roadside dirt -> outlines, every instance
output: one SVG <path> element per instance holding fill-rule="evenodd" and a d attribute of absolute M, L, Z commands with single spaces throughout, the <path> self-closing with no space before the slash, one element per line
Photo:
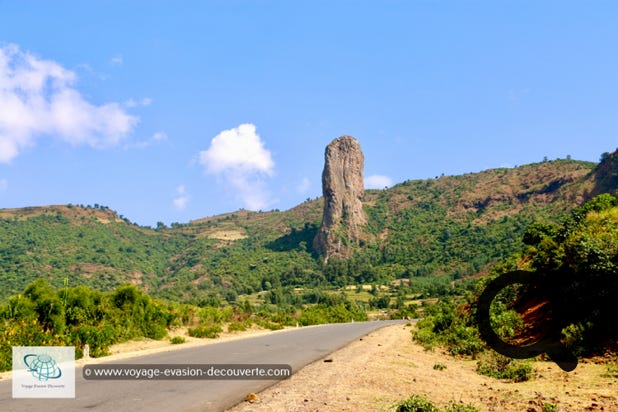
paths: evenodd
<path fill-rule="evenodd" d="M 477 361 L 459 360 L 438 351 L 426 351 L 411 340 L 411 327 L 393 326 L 379 330 L 304 368 L 287 380 L 281 382 L 258 394 L 253 403 L 243 402 L 227 412 L 309 411 L 395 411 L 397 403 L 413 394 L 424 395 L 438 407 L 443 407 L 451 401 L 473 405 L 482 411 L 544 411 L 543 404 L 555 405 L 559 411 L 618 411 L 618 379 L 607 377 L 608 366 L 582 363 L 571 373 L 564 372 L 551 362 L 535 362 L 536 378 L 530 382 L 510 383 L 479 375 L 475 371 Z M 433 369 L 436 364 L 444 365 L 445 369 Z"/>

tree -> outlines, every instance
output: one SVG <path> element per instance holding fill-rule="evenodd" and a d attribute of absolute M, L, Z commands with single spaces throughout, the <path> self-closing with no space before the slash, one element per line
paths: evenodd
<path fill-rule="evenodd" d="M 33 303 L 34 309 L 38 316 L 38 321 L 45 331 L 59 335 L 64 332 L 65 322 L 65 318 L 64 307 L 58 295 L 52 289 L 45 279 L 39 279 L 32 283 L 25 289 L 24 294 Z"/>
<path fill-rule="evenodd" d="M 573 210 L 571 216 L 555 229 L 549 230 L 541 225 L 532 225 L 527 232 L 524 240 L 531 246 L 523 260 L 528 262 L 537 274 L 539 282 L 552 305 L 554 323 L 560 327 L 569 341 L 578 346 L 575 351 L 592 354 L 602 351 L 605 343 L 618 338 L 618 320 L 615 316 L 615 298 L 618 294 L 618 198 L 608 194 L 603 194 L 594 198 L 587 203 Z M 573 331 L 577 331 L 578 339 L 573 339 Z M 527 293 L 523 293 L 524 300 Z"/>

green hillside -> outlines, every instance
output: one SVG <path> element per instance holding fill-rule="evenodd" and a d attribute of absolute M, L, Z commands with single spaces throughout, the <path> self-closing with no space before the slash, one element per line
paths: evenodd
<path fill-rule="evenodd" d="M 85 207 L 69 205 L 0 210 L 0 258 L 2 262 L 0 269 L 1 289 L 3 297 L 22 291 L 25 285 L 38 278 L 48 279 L 54 286 L 61 286 L 68 282 L 71 286 L 88 285 L 96 289 L 109 290 L 123 283 L 140 284 L 146 291 L 156 289 L 168 272 L 169 259 L 189 244 L 187 237 L 180 234 L 169 235 L 133 225 L 105 207 Z"/>
<path fill-rule="evenodd" d="M 0 299 L 21 292 L 27 284 L 38 278 L 45 278 L 55 287 L 85 285 L 107 292 L 124 283 L 133 283 L 153 296 L 201 304 L 236 300 L 237 296 L 269 291 L 272 303 L 289 298 L 294 287 L 306 289 L 364 283 L 388 283 L 398 278 L 411 279 L 442 275 L 455 279 L 484 273 L 493 265 L 521 250 L 524 230 L 532 221 L 556 221 L 594 193 L 615 190 L 616 153 L 605 155 L 602 164 L 569 160 L 558 160 L 456 176 L 445 176 L 434 179 L 407 181 L 388 189 L 367 191 L 364 203 L 368 221 L 363 241 L 350 260 L 324 263 L 311 249 L 312 240 L 321 221 L 322 199 L 310 200 L 287 211 L 251 212 L 244 210 L 165 228 L 162 224 L 157 229 L 138 227 L 105 207 L 55 206 L 0 210 Z"/>

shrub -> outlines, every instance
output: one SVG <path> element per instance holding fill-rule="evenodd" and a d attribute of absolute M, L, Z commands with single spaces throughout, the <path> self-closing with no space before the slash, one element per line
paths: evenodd
<path fill-rule="evenodd" d="M 246 331 L 246 329 L 245 325 L 241 322 L 233 322 L 228 325 L 228 332 L 237 332 Z"/>
<path fill-rule="evenodd" d="M 413 340 L 421 344 L 426 349 L 430 349 L 434 347 L 437 343 L 438 337 L 432 330 L 433 326 L 430 319 L 423 319 L 417 323 L 417 330 L 413 330 L 412 333 Z"/>
<path fill-rule="evenodd" d="M 185 338 L 180 336 L 175 336 L 170 339 L 171 344 L 181 344 L 186 342 Z"/>
<path fill-rule="evenodd" d="M 262 320 L 258 322 L 257 321 L 258 326 L 262 327 L 262 328 L 271 330 L 275 331 L 276 330 L 280 330 L 284 328 L 284 326 L 278 323 L 275 323 L 268 320 Z"/>
<path fill-rule="evenodd" d="M 367 321 L 367 314 L 364 312 L 357 306 L 349 302 L 329 306 L 321 303 L 307 307 L 303 310 L 299 319 L 299 324 L 305 326 L 328 323 L 341 323 L 350 322 L 351 320 L 360 321 Z"/>
<path fill-rule="evenodd" d="M 476 328 L 470 324 L 472 320 L 466 313 L 466 305 L 461 305 L 457 306 L 453 303 L 442 301 L 427 308 L 428 313 L 426 317 L 416 323 L 418 329 L 413 332 L 413 339 L 425 347 L 425 349 L 431 349 L 437 345 L 444 345 L 448 350 L 450 354 L 455 356 L 462 355 L 468 356 L 476 354 L 483 351 L 484 347 L 483 343 L 480 339 Z"/>
<path fill-rule="evenodd" d="M 396 412 L 439 412 L 439 409 L 432 404 L 426 397 L 418 395 L 412 395 L 406 400 L 401 402 L 397 407 Z"/>
<path fill-rule="evenodd" d="M 408 305 L 400 308 L 390 314 L 391 319 L 399 319 L 408 318 L 412 319 L 420 317 L 417 311 L 417 305 L 411 304 Z"/>
<path fill-rule="evenodd" d="M 233 310 L 230 308 L 221 308 L 209 306 L 205 306 L 199 311 L 198 315 L 201 321 L 205 323 L 220 323 L 229 321 L 233 314 Z"/>
<path fill-rule="evenodd" d="M 193 337 L 202 338 L 217 338 L 222 331 L 222 328 L 218 325 L 206 325 L 193 328 L 189 328 L 188 331 L 189 336 Z"/>
<path fill-rule="evenodd" d="M 521 382 L 529 380 L 533 377 L 534 373 L 531 363 L 528 361 L 523 361 L 515 360 L 492 351 L 487 351 L 477 363 L 477 372 L 480 374 L 500 379 L 506 379 L 515 382 Z"/>
<path fill-rule="evenodd" d="M 100 326 L 98 327 L 85 325 L 74 329 L 70 338 L 73 343 L 81 349 L 83 345 L 88 344 L 90 349 L 89 355 L 92 357 L 100 357 L 109 355 L 109 347 L 116 342 L 116 338 L 114 328 L 109 325 Z"/>
<path fill-rule="evenodd" d="M 443 370 L 447 369 L 447 366 L 443 364 L 434 364 L 433 367 L 434 370 Z"/>
<path fill-rule="evenodd" d="M 449 347 L 449 351 L 451 355 L 474 355 L 483 351 L 484 347 L 483 343 L 479 338 L 477 330 L 472 327 L 458 324 L 451 328 L 450 332 L 445 337 L 447 346 Z"/>

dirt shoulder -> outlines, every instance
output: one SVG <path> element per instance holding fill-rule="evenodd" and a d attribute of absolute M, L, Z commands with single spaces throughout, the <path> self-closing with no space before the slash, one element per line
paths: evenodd
<path fill-rule="evenodd" d="M 413 394 L 425 395 L 437 406 L 442 407 L 452 401 L 475 405 L 482 411 L 543 411 L 543 403 L 555 404 L 560 411 L 618 411 L 618 379 L 605 377 L 607 366 L 582 363 L 571 373 L 564 372 L 551 362 L 535 362 L 536 378 L 532 381 L 520 383 L 510 383 L 479 375 L 475 371 L 476 361 L 459 360 L 438 351 L 426 351 L 411 340 L 411 327 L 391 326 L 376 331 L 319 361 L 311 364 L 299 371 L 289 379 L 281 382 L 258 394 L 258 399 L 255 403 L 243 402 L 227 412 L 297 411 L 393 411 L 397 403 Z M 444 370 L 433 369 L 436 364 L 447 366 Z"/>

